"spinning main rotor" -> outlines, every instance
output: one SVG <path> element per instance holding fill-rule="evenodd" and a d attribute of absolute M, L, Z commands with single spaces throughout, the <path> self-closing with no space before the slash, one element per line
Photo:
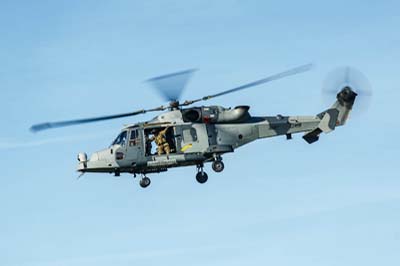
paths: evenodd
<path fill-rule="evenodd" d="M 180 97 L 190 78 L 196 70 L 192 69 L 187 70 L 157 77 L 146 80 L 156 88 L 165 100 L 169 102 L 169 105 L 146 109 L 137 110 L 132 112 L 98 117 L 54 122 L 47 122 L 33 125 L 30 129 L 33 132 L 37 132 L 49 129 L 69 126 L 89 123 L 120 118 L 138 115 L 150 112 L 156 112 L 170 109 L 172 110 L 191 105 L 198 102 L 204 101 L 235 92 L 273 81 L 308 71 L 312 68 L 312 64 L 306 64 L 267 77 L 259 80 L 255 81 L 227 90 L 211 95 L 192 100 L 185 100 L 184 102 L 180 102 Z"/>

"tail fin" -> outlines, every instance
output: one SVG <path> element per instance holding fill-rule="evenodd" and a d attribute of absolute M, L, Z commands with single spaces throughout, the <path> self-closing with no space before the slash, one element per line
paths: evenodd
<path fill-rule="evenodd" d="M 334 104 L 329 110 L 333 109 L 338 111 L 337 123 L 337 127 L 345 124 L 351 111 L 357 95 L 350 87 L 346 87 L 340 91 L 337 95 L 337 100 Z"/>
<path fill-rule="evenodd" d="M 317 128 L 310 132 L 304 135 L 303 138 L 310 144 L 318 140 L 321 132 L 328 133 L 334 130 L 336 126 L 341 126 L 345 124 L 351 111 L 357 95 L 350 87 L 344 87 L 337 95 L 337 101 L 333 104 L 331 108 L 317 115 L 321 120 Z"/>

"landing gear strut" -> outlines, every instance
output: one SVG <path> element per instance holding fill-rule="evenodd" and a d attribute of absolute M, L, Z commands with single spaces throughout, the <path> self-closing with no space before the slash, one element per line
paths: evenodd
<path fill-rule="evenodd" d="M 208 176 L 206 172 L 205 173 L 203 169 L 204 165 L 202 164 L 201 164 L 197 166 L 198 173 L 196 174 L 196 178 L 197 182 L 199 182 L 201 184 L 205 183 L 206 181 L 207 183 L 208 177 Z"/>
<path fill-rule="evenodd" d="M 150 178 L 149 178 L 145 176 L 143 176 L 139 183 L 142 188 L 147 188 L 151 183 L 151 182 Z"/>

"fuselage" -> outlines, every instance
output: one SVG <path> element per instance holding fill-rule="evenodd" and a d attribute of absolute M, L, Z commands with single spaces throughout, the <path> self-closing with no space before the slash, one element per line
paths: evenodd
<path fill-rule="evenodd" d="M 162 114 L 147 122 L 126 126 L 120 133 L 109 148 L 93 153 L 88 160 L 83 153 L 79 157 L 81 158 L 78 167 L 78 171 L 85 172 L 99 172 L 120 173 L 124 172 L 135 173 L 149 173 L 166 171 L 168 168 L 181 166 L 198 165 L 211 161 L 225 153 L 232 152 L 241 146 L 260 138 L 265 138 L 280 135 L 288 135 L 299 132 L 309 131 L 316 127 L 320 120 L 317 116 L 280 116 L 254 117 L 250 116 L 247 106 L 240 106 L 232 109 L 228 109 L 218 106 L 210 106 L 208 107 L 199 107 L 181 110 L 173 110 Z M 168 128 L 166 137 L 171 148 L 171 153 L 158 155 L 155 151 L 155 144 L 148 141 L 152 131 Z"/>

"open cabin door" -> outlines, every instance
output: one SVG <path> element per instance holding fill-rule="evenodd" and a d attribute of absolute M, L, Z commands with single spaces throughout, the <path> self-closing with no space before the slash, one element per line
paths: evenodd
<path fill-rule="evenodd" d="M 159 155 L 160 146 L 163 147 L 167 146 L 167 149 L 169 149 L 169 154 L 173 154 L 177 153 L 176 139 L 175 130 L 175 126 L 162 126 L 156 125 L 158 126 L 146 127 L 143 133 L 145 141 L 144 142 L 144 149 L 143 149 L 145 157 L 151 157 Z M 162 156 L 166 155 L 166 148 L 162 148 L 160 154 Z"/>

